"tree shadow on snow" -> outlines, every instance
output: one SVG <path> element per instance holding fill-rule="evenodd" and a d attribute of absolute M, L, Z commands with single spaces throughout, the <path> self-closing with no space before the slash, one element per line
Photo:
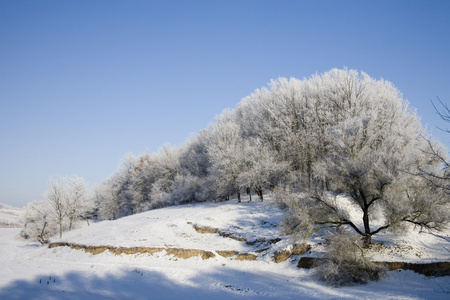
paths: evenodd
<path fill-rule="evenodd" d="M 286 299 L 361 298 L 375 298 L 407 296 L 430 296 L 437 299 L 448 297 L 448 290 L 437 291 L 435 287 L 430 286 L 431 282 L 423 280 L 409 272 L 397 274 L 392 279 L 369 285 L 363 285 L 338 289 L 327 287 L 313 280 L 305 273 L 299 274 L 301 278 L 293 278 L 291 283 L 286 282 L 287 277 L 274 274 L 239 270 L 218 265 L 216 268 L 201 272 L 189 277 L 173 276 L 179 280 L 174 280 L 157 271 L 143 268 L 129 268 L 120 272 L 96 274 L 91 274 L 87 272 L 73 271 L 57 276 L 53 276 L 48 273 L 37 276 L 31 280 L 17 280 L 0 290 L 0 299 L 138 299 L 194 299 L 198 300 L 207 299 Z M 405 282 L 413 286 L 418 285 L 418 289 L 405 288 Z M 449 282 L 441 281 L 442 286 Z"/>
<path fill-rule="evenodd" d="M 242 296 L 259 296 L 273 298 L 274 296 L 266 295 L 258 290 L 258 286 L 262 288 L 267 286 L 267 278 L 248 274 L 249 278 L 243 281 L 236 280 L 236 270 L 229 269 L 223 272 L 201 273 L 179 282 L 171 279 L 159 272 L 142 268 L 135 268 L 113 273 L 91 274 L 87 272 L 73 271 L 57 276 L 47 273 L 37 276 L 31 280 L 17 280 L 0 290 L 0 299 L 104 299 L 198 299 L 242 299 Z"/>
<path fill-rule="evenodd" d="M 162 274 L 157 272 L 135 269 L 133 270 L 125 270 L 117 274 L 113 274 L 91 275 L 86 272 L 81 272 L 75 271 L 66 273 L 61 276 L 51 276 L 50 273 L 38 276 L 31 280 L 17 280 L 0 290 L 0 299 L 109 299 L 203 299 L 198 296 L 213 297 L 215 293 L 210 293 L 200 288 L 186 285 L 172 281 Z"/>

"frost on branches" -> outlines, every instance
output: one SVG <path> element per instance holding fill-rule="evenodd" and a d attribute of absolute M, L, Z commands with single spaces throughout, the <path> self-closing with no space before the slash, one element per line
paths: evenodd
<path fill-rule="evenodd" d="M 321 121 L 316 129 L 321 134 L 307 149 L 323 149 L 306 157 L 314 157 L 310 163 L 310 182 L 303 182 L 304 194 L 296 201 L 288 201 L 294 214 L 307 214 L 308 218 L 298 219 L 295 228 L 311 228 L 338 227 L 347 226 L 363 237 L 366 246 L 370 244 L 372 236 L 384 230 L 399 230 L 405 222 L 422 227 L 439 230 L 448 224 L 449 199 L 442 191 L 436 188 L 421 176 L 414 175 L 419 170 L 426 170 L 431 173 L 438 174 L 441 168 L 441 162 L 429 153 L 430 144 L 422 137 L 426 135 L 415 112 L 408 108 L 408 103 L 402 99 L 400 93 L 390 83 L 383 80 L 375 80 L 363 73 L 359 74 L 355 71 L 333 70 L 321 76 L 315 76 L 309 80 L 291 85 L 292 94 L 302 94 L 299 98 L 315 107 L 310 114 L 320 110 Z M 348 208 L 340 203 L 338 194 L 345 194 L 360 210 L 361 220 L 350 220 L 348 216 Z M 374 215 L 382 216 L 383 222 L 373 227 L 372 220 Z M 437 143 L 433 143 L 433 148 L 440 147 Z M 305 107 L 299 103 L 297 107 Z"/>

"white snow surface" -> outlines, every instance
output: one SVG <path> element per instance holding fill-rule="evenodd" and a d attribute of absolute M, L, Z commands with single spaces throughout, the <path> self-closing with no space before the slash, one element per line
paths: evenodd
<path fill-rule="evenodd" d="M 450 277 L 428 277 L 409 271 L 391 271 L 386 278 L 371 284 L 339 288 L 329 287 L 312 276 L 311 271 L 297 268 L 298 256 L 277 265 L 272 258 L 274 251 L 288 248 L 292 243 L 289 238 L 281 235 L 278 224 L 285 212 L 281 210 L 269 200 L 262 202 L 256 201 L 239 203 L 235 200 L 219 203 L 209 203 L 178 206 L 154 210 L 113 221 L 102 221 L 63 234 L 63 238 L 51 240 L 88 245 L 105 245 L 121 247 L 154 247 L 212 250 L 234 250 L 244 253 L 252 253 L 258 256 L 257 261 L 239 261 L 218 256 L 204 260 L 199 257 L 181 259 L 168 255 L 164 251 L 153 254 L 115 255 L 108 251 L 95 255 L 66 247 L 50 248 L 18 238 L 19 228 L 0 228 L 0 266 L 0 299 L 248 299 L 450 299 Z M 379 240 L 388 245 L 373 255 L 376 260 L 430 261 L 449 260 L 448 232 L 438 236 L 413 230 L 402 238 L 386 234 L 380 235 Z M 260 240 L 252 245 L 212 233 L 200 234 L 194 230 L 193 224 L 213 227 L 236 236 L 244 237 L 250 242 Z M 313 249 L 304 256 L 321 255 L 321 245 L 313 245 Z M 269 245 L 268 241 L 278 237 L 281 241 Z M 320 241 L 321 237 L 316 235 L 309 243 Z"/>

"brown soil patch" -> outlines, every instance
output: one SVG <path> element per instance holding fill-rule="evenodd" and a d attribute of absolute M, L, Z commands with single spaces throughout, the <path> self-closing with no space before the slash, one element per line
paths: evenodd
<path fill-rule="evenodd" d="M 110 249 L 112 247 L 104 246 L 89 246 L 84 248 L 84 251 L 90 253 L 94 255 L 99 254 L 105 251 Z M 73 248 L 76 249 L 82 249 L 82 247 L 78 247 L 80 248 Z"/>
<path fill-rule="evenodd" d="M 304 243 L 297 243 L 295 244 L 294 244 L 291 251 L 292 253 L 292 255 L 300 255 L 304 254 L 309 251 L 311 250 L 311 245 Z"/>
<path fill-rule="evenodd" d="M 220 230 L 219 229 L 208 226 L 203 226 L 196 224 L 194 224 L 193 227 L 197 232 L 202 234 L 209 233 L 215 234 L 216 233 Z"/>
<path fill-rule="evenodd" d="M 301 255 L 307 252 L 311 249 L 311 246 L 305 243 L 295 243 L 290 250 L 286 250 L 276 251 L 273 256 L 275 263 L 279 263 L 285 261 L 294 255 Z"/>
<path fill-rule="evenodd" d="M 195 256 L 199 256 L 203 254 L 205 252 L 204 251 L 197 249 L 191 249 L 173 248 L 169 248 L 165 250 L 168 255 L 172 255 L 178 258 L 183 259 L 187 259 Z"/>
<path fill-rule="evenodd" d="M 290 258 L 292 254 L 291 251 L 287 250 L 283 250 L 281 251 L 276 251 L 274 254 L 274 259 L 275 263 L 279 263 L 285 261 Z"/>
<path fill-rule="evenodd" d="M 232 257 L 237 255 L 240 253 L 237 251 L 232 251 L 220 250 L 216 250 L 216 253 L 221 256 L 224 257 L 229 258 L 227 257 Z"/>
<path fill-rule="evenodd" d="M 160 248 L 140 247 L 132 247 L 130 248 L 120 247 L 114 248 L 112 247 L 108 249 L 109 251 L 116 255 L 125 254 L 129 255 L 136 254 L 149 254 L 151 255 L 158 252 L 160 252 L 165 249 L 164 248 Z"/>
<path fill-rule="evenodd" d="M 417 273 L 422 274 L 426 276 L 450 276 L 450 262 L 446 262 L 424 263 L 418 263 L 396 262 L 376 262 L 376 264 L 386 266 L 390 270 L 396 270 L 400 269 L 407 270 L 411 270 Z"/>
<path fill-rule="evenodd" d="M 213 252 L 209 251 L 204 251 L 203 255 L 201 257 L 203 260 L 211 258 L 214 258 L 216 256 Z"/>
<path fill-rule="evenodd" d="M 49 248 L 61 247 L 66 246 L 76 250 L 83 250 L 88 253 L 90 253 L 94 255 L 99 254 L 107 250 L 116 255 L 125 254 L 131 255 L 132 254 L 152 254 L 160 252 L 166 248 L 139 247 L 132 247 L 128 248 L 124 247 L 100 246 L 90 246 L 78 244 L 75 244 L 64 242 L 49 243 Z"/>
<path fill-rule="evenodd" d="M 188 259 L 194 257 L 201 257 L 203 260 L 216 257 L 216 254 L 211 251 L 196 249 L 171 248 L 151 247 L 129 247 L 95 246 L 90 246 L 78 244 L 75 244 L 64 242 L 49 243 L 49 248 L 62 247 L 66 246 L 77 250 L 83 250 L 94 255 L 102 253 L 107 250 L 116 255 L 127 254 L 127 255 L 140 254 L 153 254 L 165 250 L 167 255 L 171 255 L 179 259 Z M 237 251 L 219 250 L 215 252 L 222 257 L 230 258 L 236 256 L 235 259 L 241 261 L 248 260 L 252 261 L 257 259 L 257 255 L 249 253 L 240 253 Z"/>
<path fill-rule="evenodd" d="M 233 239 L 234 240 L 244 242 L 248 241 L 246 239 L 246 238 L 239 236 L 231 234 L 233 233 L 224 232 L 219 230 L 219 232 L 218 230 L 219 236 L 220 236 Z"/>
<path fill-rule="evenodd" d="M 213 252 L 197 249 L 168 248 L 154 247 L 123 247 L 101 246 L 90 246 L 78 244 L 74 244 L 65 242 L 57 242 L 55 243 L 50 243 L 49 248 L 61 247 L 66 246 L 76 250 L 83 250 L 94 255 L 102 253 L 107 250 L 116 255 L 127 254 L 127 255 L 140 254 L 148 254 L 152 255 L 155 253 L 165 250 L 168 255 L 172 255 L 178 258 L 183 259 L 187 259 L 195 256 L 199 256 L 203 259 L 207 259 L 212 258 L 216 256 Z"/>
<path fill-rule="evenodd" d="M 253 261 L 257 259 L 257 256 L 253 254 L 247 253 L 240 253 L 242 254 L 238 254 L 235 259 L 236 260 L 242 261 L 245 260 Z"/>
<path fill-rule="evenodd" d="M 426 276 L 450 276 L 450 262 L 419 263 L 395 262 L 373 262 L 376 264 L 381 266 L 385 266 L 389 270 L 400 270 L 398 269 L 407 270 L 411 270 L 417 273 L 422 274 Z M 302 257 L 298 263 L 297 267 L 309 269 L 316 266 L 325 259 L 322 258 Z"/>
<path fill-rule="evenodd" d="M 218 233 L 220 237 L 230 238 L 238 241 L 247 242 L 246 238 L 239 236 L 233 234 L 228 232 L 222 231 L 217 228 L 212 227 L 208 226 L 204 226 L 196 224 L 191 225 L 197 232 L 202 234 L 209 233 L 213 234 Z M 188 222 L 188 224 L 192 224 L 192 222 Z M 262 240 L 265 241 L 265 239 Z"/>

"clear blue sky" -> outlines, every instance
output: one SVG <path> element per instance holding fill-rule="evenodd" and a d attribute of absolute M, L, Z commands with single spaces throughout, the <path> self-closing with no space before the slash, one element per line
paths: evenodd
<path fill-rule="evenodd" d="M 416 108 L 424 123 L 449 148 L 450 135 L 438 131 L 435 126 L 445 126 L 437 117 L 429 100 L 438 98 L 450 104 L 450 1 L 212 1 L 26 1 L 0 0 L 0 202 L 22 207 L 29 201 L 42 199 L 50 177 L 76 174 L 83 177 L 92 185 L 97 185 L 117 170 L 121 158 L 129 152 L 139 154 L 147 150 L 155 153 L 165 142 L 179 146 L 191 135 L 206 127 L 223 109 L 235 107 L 240 100 L 278 76 L 302 78 L 334 68 L 346 67 L 363 71 L 374 77 L 390 80 Z"/>

